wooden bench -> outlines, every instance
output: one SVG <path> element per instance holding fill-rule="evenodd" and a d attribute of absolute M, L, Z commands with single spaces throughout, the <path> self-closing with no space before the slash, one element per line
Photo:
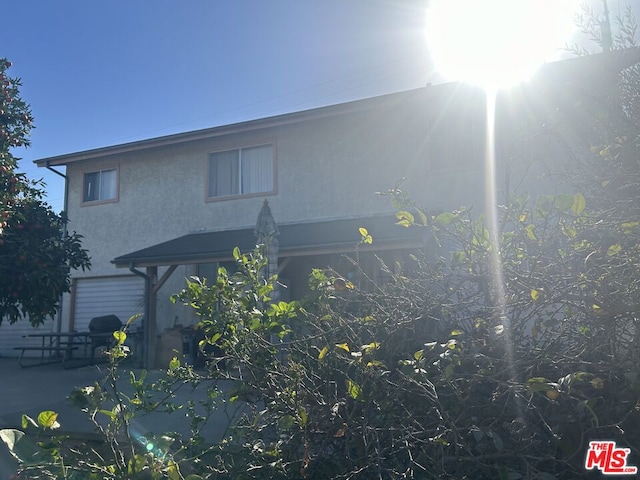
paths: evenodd
<path fill-rule="evenodd" d="M 62 362 L 63 366 L 73 350 L 76 350 L 80 347 L 69 344 L 62 344 L 58 346 L 24 346 L 14 347 L 14 350 L 18 350 L 21 351 L 18 362 L 21 368 L 25 368 Z M 41 352 L 39 362 L 27 365 L 24 364 L 24 354 L 28 351 L 34 351 Z M 52 355 L 54 352 L 58 354 L 62 354 L 61 358 L 57 358 Z M 48 358 L 45 358 L 45 353 L 48 352 L 49 354 Z"/>

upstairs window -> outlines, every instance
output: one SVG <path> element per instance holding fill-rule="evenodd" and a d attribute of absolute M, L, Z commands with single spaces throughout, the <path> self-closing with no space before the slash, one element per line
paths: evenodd
<path fill-rule="evenodd" d="M 275 171 L 272 145 L 258 146 L 211 153 L 209 159 L 208 198 L 215 199 L 224 197 L 250 195 L 275 192 Z"/>
<path fill-rule="evenodd" d="M 88 172 L 84 174 L 83 191 L 83 203 L 96 202 L 102 202 L 115 201 L 117 198 L 117 169 L 113 168 L 98 171 Z"/>

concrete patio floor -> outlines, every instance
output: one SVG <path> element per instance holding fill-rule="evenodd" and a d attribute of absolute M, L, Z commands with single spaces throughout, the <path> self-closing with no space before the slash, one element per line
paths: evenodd
<path fill-rule="evenodd" d="M 18 364 L 17 358 L 0 358 L 0 428 L 21 428 L 21 418 L 24 413 L 35 419 L 42 410 L 52 410 L 58 413 L 58 421 L 61 425 L 60 430 L 66 433 L 92 435 L 95 431 L 95 427 L 83 412 L 71 405 L 67 398 L 69 394 L 74 388 L 92 385 L 105 377 L 104 366 L 87 366 L 71 369 L 63 369 L 59 363 L 22 369 Z M 189 433 L 189 424 L 182 410 L 171 414 L 155 413 L 135 420 L 135 429 L 140 433 L 180 432 L 184 435 Z M 203 433 L 208 440 L 216 441 L 226 429 L 241 413 L 242 405 L 238 405 L 234 411 L 216 412 Z M 9 453 L 4 443 L 0 441 L 0 480 L 7 480 L 16 471 L 16 463 Z M 205 399 L 204 391 L 193 391 L 189 386 L 185 386 L 178 392 L 176 400 L 183 405 L 188 400 Z M 148 375 L 149 380 L 161 377 L 161 371 L 151 371 Z M 130 387 L 125 375 L 121 387 L 125 391 Z M 132 369 L 137 375 L 141 370 Z"/>

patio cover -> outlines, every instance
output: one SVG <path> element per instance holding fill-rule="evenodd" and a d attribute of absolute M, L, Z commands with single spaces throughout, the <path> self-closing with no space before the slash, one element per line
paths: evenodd
<path fill-rule="evenodd" d="M 360 227 L 366 228 L 373 237 L 373 245 L 361 245 L 360 249 L 375 250 L 384 250 L 394 248 L 414 248 L 424 246 L 426 229 L 415 227 L 407 228 L 396 225 L 395 215 L 377 216 L 279 225 L 279 258 L 328 253 L 339 253 L 353 251 L 361 240 Z M 115 258 L 112 262 L 119 267 L 148 267 L 192 264 L 231 260 L 233 249 L 237 246 L 242 251 L 248 251 L 254 248 L 257 242 L 254 226 L 240 229 L 197 233 L 192 233 Z"/>
<path fill-rule="evenodd" d="M 248 227 L 233 230 L 192 233 L 115 258 L 112 262 L 118 267 L 124 267 L 145 280 L 145 293 L 143 323 L 143 365 L 148 368 L 167 367 L 156 363 L 155 342 L 157 336 L 156 303 L 158 291 L 179 265 L 184 265 L 231 260 L 233 249 L 237 247 L 246 252 L 254 248 L 258 241 L 255 227 Z M 283 258 L 307 255 L 354 252 L 356 248 L 377 251 L 401 248 L 418 248 L 425 245 L 427 230 L 423 228 L 408 228 L 397 226 L 395 215 L 380 216 L 278 225 L 279 258 Z M 373 238 L 373 245 L 360 244 L 362 238 L 359 230 L 360 226 L 366 228 Z M 162 276 L 158 279 L 158 269 L 161 265 L 169 267 Z M 145 273 L 136 268 L 145 267 Z"/>

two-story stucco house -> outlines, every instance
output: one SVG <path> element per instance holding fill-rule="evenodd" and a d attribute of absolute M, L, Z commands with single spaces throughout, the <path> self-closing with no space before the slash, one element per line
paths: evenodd
<path fill-rule="evenodd" d="M 196 274 L 211 275 L 213 265 L 230 260 L 234 245 L 246 250 L 257 243 L 253 229 L 266 199 L 279 229 L 278 268 L 286 297 L 294 298 L 304 294 L 310 268 L 339 264 L 341 254 L 353 251 L 360 238 L 358 227 L 367 227 L 375 240 L 370 248 L 392 260 L 401 257 L 404 250 L 422 246 L 425 240 L 418 231 L 393 226 L 394 209 L 389 197 L 378 195 L 405 179 L 401 186 L 413 199 L 435 211 L 466 205 L 483 210 L 489 169 L 485 161 L 487 121 L 485 93 L 478 88 L 449 83 L 326 107 L 37 160 L 39 166 L 53 168 L 66 167 L 68 216 L 71 228 L 84 236 L 83 244 L 92 257 L 92 271 L 74 273 L 73 292 L 64 299 L 61 328 L 84 330 L 92 317 L 114 313 L 124 320 L 134 313 L 145 312 L 146 345 L 150 345 L 168 328 L 195 322 L 188 309 L 169 303 L 169 296 L 183 288 L 184 278 Z M 554 109 L 566 107 L 566 98 L 592 94 L 604 82 L 610 82 L 621 69 L 638 61 L 638 51 L 630 55 L 603 55 L 550 64 L 532 82 L 500 95 L 496 112 L 496 189 L 501 193 L 507 184 L 542 191 L 560 187 L 538 182 L 540 172 L 565 168 L 563 147 L 545 139 L 523 149 L 514 139 Z"/>

